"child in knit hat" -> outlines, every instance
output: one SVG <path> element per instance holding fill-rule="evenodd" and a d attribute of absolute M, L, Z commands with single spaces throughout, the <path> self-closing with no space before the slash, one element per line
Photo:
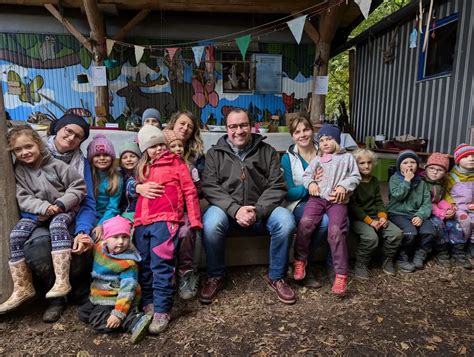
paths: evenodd
<path fill-rule="evenodd" d="M 139 304 L 141 293 L 138 281 L 138 264 L 142 259 L 130 241 L 130 234 L 132 225 L 131 221 L 120 216 L 116 216 L 103 222 L 103 241 L 96 243 L 94 251 L 94 259 L 92 275 L 93 280 L 91 285 L 89 301 L 78 308 L 80 320 L 90 325 L 98 332 L 104 333 L 117 331 L 121 329 L 132 334 L 131 339 L 132 343 L 137 343 L 144 338 L 151 322 L 152 316 L 139 311 Z"/>
<path fill-rule="evenodd" d="M 397 172 L 389 179 L 389 197 L 388 212 L 390 221 L 394 223 L 402 230 L 403 234 L 397 265 L 400 272 L 413 272 L 417 269 L 423 269 L 427 255 L 431 253 L 435 238 L 436 232 L 429 218 L 430 218 L 432 209 L 430 192 L 427 185 L 417 173 L 420 159 L 413 150 L 405 150 L 399 153 L 396 162 Z"/>
<path fill-rule="evenodd" d="M 136 191 L 135 169 L 141 156 L 141 153 L 137 143 L 134 141 L 126 144 L 122 147 L 119 161 L 120 163 L 120 170 L 124 184 L 121 201 L 120 208 L 123 216 L 133 221 L 136 203 L 139 194 Z"/>
<path fill-rule="evenodd" d="M 115 216 L 120 213 L 120 204 L 123 186 L 123 180 L 117 169 L 117 166 L 115 162 L 116 156 L 113 144 L 102 133 L 94 136 L 93 140 L 89 144 L 87 148 L 87 158 L 91 163 L 95 197 L 96 201 L 96 226 L 92 232 L 95 240 L 101 240 L 103 232 L 102 225 L 104 221 Z"/>
<path fill-rule="evenodd" d="M 465 243 L 465 238 L 460 224 L 454 219 L 455 213 L 455 207 L 443 199 L 445 191 L 445 179 L 446 175 L 449 170 L 449 158 L 445 155 L 441 153 L 433 153 L 428 159 L 425 168 L 425 174 L 424 179 L 431 193 L 432 209 L 432 213 L 430 220 L 436 230 L 435 245 L 436 260 L 439 265 L 446 267 L 450 267 L 452 262 L 456 265 L 470 269 L 471 265 L 466 256 L 464 251 Z M 449 258 L 449 249 L 452 253 L 452 259 Z"/>
<path fill-rule="evenodd" d="M 142 115 L 142 126 L 147 125 L 152 125 L 160 129 L 162 129 L 161 119 L 161 115 L 159 111 L 153 108 L 149 108 L 145 109 Z"/>
<path fill-rule="evenodd" d="M 149 328 L 149 333 L 158 334 L 166 329 L 171 318 L 170 314 L 173 304 L 173 278 L 175 273 L 179 226 L 184 222 L 184 212 L 186 206 L 191 229 L 196 230 L 202 229 L 200 206 L 196 189 L 186 164 L 182 159 L 168 150 L 163 132 L 159 129 L 150 125 L 144 125 L 138 133 L 138 142 L 142 155 L 137 167 L 137 178 L 138 184 L 158 183 L 164 186 L 164 193 L 158 197 L 152 197 L 139 195 L 134 218 L 135 230 L 134 234 L 136 246 L 143 259 L 140 265 L 139 280 L 143 290 L 143 304 L 145 311 L 153 313 L 153 321 Z"/>
<path fill-rule="evenodd" d="M 474 146 L 466 144 L 461 144 L 454 150 L 454 157 L 455 165 L 450 172 L 447 178 L 447 182 L 445 198 L 449 203 L 453 204 L 456 208 L 455 218 L 460 223 L 465 235 L 466 241 L 469 245 L 468 249 L 471 259 L 471 264 L 474 257 L 474 171 Z"/>

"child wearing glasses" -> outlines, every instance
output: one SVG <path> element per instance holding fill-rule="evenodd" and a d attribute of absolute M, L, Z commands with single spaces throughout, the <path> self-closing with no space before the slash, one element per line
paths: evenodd
<path fill-rule="evenodd" d="M 438 264 L 444 267 L 451 267 L 452 263 L 462 266 L 470 264 L 466 257 L 464 250 L 465 238 L 461 226 L 455 219 L 455 215 L 456 211 L 455 207 L 443 199 L 445 192 L 445 178 L 449 168 L 449 160 L 447 156 L 441 153 L 433 153 L 428 159 L 425 168 L 425 175 L 424 179 L 430 191 L 432 206 L 432 213 L 430 220 L 436 230 L 435 245 L 436 260 Z M 449 251 L 451 249 L 452 259 L 450 261 Z"/>

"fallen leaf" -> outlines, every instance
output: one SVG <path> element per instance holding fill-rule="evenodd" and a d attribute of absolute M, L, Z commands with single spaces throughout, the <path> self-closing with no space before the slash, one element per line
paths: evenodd
<path fill-rule="evenodd" d="M 79 351 L 76 355 L 76 357 L 87 357 L 91 355 L 87 352 L 88 351 L 83 350 L 81 351 Z"/>
<path fill-rule="evenodd" d="M 379 316 L 377 316 L 377 321 L 378 323 L 382 323 L 384 319 L 383 317 Z"/>
<path fill-rule="evenodd" d="M 423 347 L 429 350 L 434 351 L 435 351 L 437 347 L 438 346 L 432 345 L 426 345 Z"/>
<path fill-rule="evenodd" d="M 461 355 L 466 355 L 467 353 L 467 348 L 465 346 L 461 346 L 458 350 L 458 353 Z"/>
<path fill-rule="evenodd" d="M 63 324 L 59 323 L 55 323 L 54 325 L 53 323 L 52 329 L 56 331 L 65 331 L 65 326 Z"/>
<path fill-rule="evenodd" d="M 400 342 L 402 343 L 400 344 L 402 349 L 404 350 L 408 350 L 410 348 L 408 344 L 404 342 Z"/>
<path fill-rule="evenodd" d="M 281 332 L 285 330 L 285 328 L 286 327 L 282 326 L 277 329 Z"/>
<path fill-rule="evenodd" d="M 100 345 L 101 342 L 99 338 L 95 338 L 93 341 L 93 342 L 96 346 Z"/>
<path fill-rule="evenodd" d="M 433 336 L 431 339 L 432 342 L 437 343 L 441 343 L 443 340 L 438 336 Z"/>

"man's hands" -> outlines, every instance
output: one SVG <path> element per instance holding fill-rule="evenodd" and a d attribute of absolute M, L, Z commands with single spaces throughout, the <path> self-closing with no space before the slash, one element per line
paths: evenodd
<path fill-rule="evenodd" d="M 164 186 L 154 182 L 146 182 L 148 183 L 141 184 L 137 184 L 136 187 L 136 192 L 142 196 L 148 199 L 153 199 L 161 197 L 164 193 Z"/>
<path fill-rule="evenodd" d="M 238 224 L 243 227 L 248 227 L 255 223 L 256 221 L 256 210 L 255 206 L 243 206 L 239 208 L 239 209 L 236 213 L 235 218 Z"/>
<path fill-rule="evenodd" d="M 335 203 L 343 203 L 346 197 L 347 193 L 346 189 L 341 186 L 337 186 L 331 193 L 329 196 L 329 201 Z"/>

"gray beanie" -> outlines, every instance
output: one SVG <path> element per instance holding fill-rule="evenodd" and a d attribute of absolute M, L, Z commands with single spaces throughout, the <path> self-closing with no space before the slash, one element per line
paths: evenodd
<path fill-rule="evenodd" d="M 152 125 L 144 125 L 138 133 L 138 143 L 141 153 L 145 152 L 149 148 L 158 144 L 166 144 L 165 138 L 163 132 L 158 128 Z"/>
<path fill-rule="evenodd" d="M 157 120 L 157 121 L 161 123 L 161 116 L 159 111 L 153 108 L 149 108 L 145 110 L 144 111 L 142 115 L 142 126 L 146 118 L 153 118 Z"/>
<path fill-rule="evenodd" d="M 125 153 L 130 152 L 134 154 L 140 158 L 141 156 L 141 152 L 136 142 L 134 141 L 124 144 L 122 148 L 121 147 L 120 158 L 122 158 L 122 157 Z"/>

